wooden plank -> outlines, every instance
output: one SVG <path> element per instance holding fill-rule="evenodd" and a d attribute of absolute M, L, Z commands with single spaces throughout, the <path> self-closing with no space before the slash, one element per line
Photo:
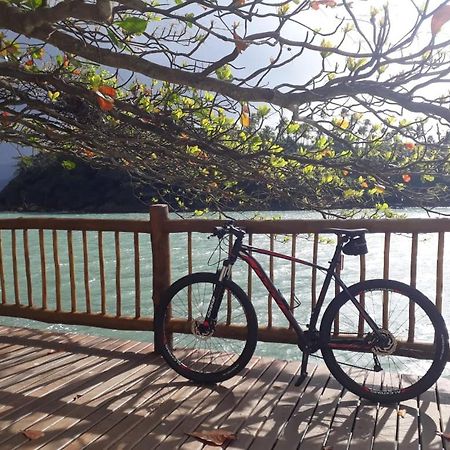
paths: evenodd
<path fill-rule="evenodd" d="M 44 310 L 40 308 L 30 308 L 26 306 L 18 305 L 0 304 L 0 315 L 14 317 L 27 318 L 49 323 L 86 325 L 90 326 L 123 330 L 137 330 L 146 331 L 153 330 L 153 318 L 139 318 L 122 316 L 118 317 L 110 315 L 98 313 L 94 314 L 90 314 L 82 312 L 71 312 Z"/>
<path fill-rule="evenodd" d="M 116 295 L 116 316 L 119 317 L 121 316 L 122 304 L 121 281 L 121 264 L 120 241 L 120 237 L 119 232 L 116 231 L 114 234 L 115 248 L 115 261 L 116 269 L 115 273 Z"/>
<path fill-rule="evenodd" d="M 45 244 L 44 232 L 41 228 L 39 231 L 39 240 L 40 258 L 41 280 L 41 303 L 43 309 L 47 309 L 47 280 L 46 267 Z"/>
<path fill-rule="evenodd" d="M 433 450 L 442 450 L 442 438 L 435 433 L 440 430 L 440 414 L 437 402 L 436 389 L 434 385 L 433 387 L 419 397 L 419 410 L 420 444 L 422 449 Z"/>
<path fill-rule="evenodd" d="M 405 411 L 404 417 L 399 417 L 397 425 L 397 432 L 398 450 L 404 450 L 419 449 L 419 430 L 418 407 L 418 403 L 416 397 L 402 402 L 399 406 L 400 409 Z M 409 385 L 415 381 L 416 377 L 403 375 L 402 374 L 401 379 L 402 386 Z"/>
<path fill-rule="evenodd" d="M 100 286 L 101 302 L 101 312 L 104 316 L 106 313 L 106 292 L 105 269 L 104 259 L 103 244 L 103 234 L 100 230 L 98 233 L 98 247 L 99 269 Z"/>
<path fill-rule="evenodd" d="M 87 233 L 84 229 L 82 233 L 83 253 L 83 267 L 85 298 L 86 313 L 91 313 L 91 300 L 89 280 L 89 259 L 88 242 Z"/>
<path fill-rule="evenodd" d="M 97 364 L 98 358 L 94 357 L 89 360 L 88 355 L 82 354 L 79 359 L 80 363 L 72 367 L 67 367 L 67 353 L 59 352 L 46 357 L 48 360 L 47 364 L 41 362 L 33 365 L 31 369 L 12 374 L 12 376 L 2 379 L 1 385 L 6 396 L 2 397 L 1 402 L 0 417 L 3 417 L 22 409 L 36 398 L 42 389 L 47 393 L 52 381 L 47 380 L 47 375 L 58 378 L 58 372 L 61 368 L 61 374 L 65 377 L 73 372 L 73 379 L 77 377 L 79 370 L 93 361 Z M 118 349 L 124 342 L 107 341 L 108 346 L 115 345 Z M 19 386 L 23 386 L 23 394 L 25 397 L 17 395 Z"/>
<path fill-rule="evenodd" d="M 294 411 L 296 410 L 312 377 L 317 369 L 317 366 L 309 365 L 308 370 L 308 376 L 304 381 L 301 386 L 294 386 L 298 375 L 299 363 L 297 360 L 297 370 L 289 373 L 289 368 L 283 372 L 293 376 L 278 402 L 274 411 L 270 415 L 266 417 L 262 425 L 259 429 L 258 433 L 250 444 L 248 448 L 255 450 L 267 448 L 272 448 L 277 440 L 279 434 L 282 433 Z"/>
<path fill-rule="evenodd" d="M 185 432 L 191 432 L 197 429 L 212 429 L 218 421 L 233 409 L 239 407 L 242 398 L 248 390 L 250 390 L 256 382 L 268 367 L 267 360 L 262 360 L 255 357 L 250 364 L 250 371 L 242 373 L 222 383 L 203 400 L 198 403 L 188 416 L 180 416 L 175 411 L 175 416 L 172 420 L 179 422 L 179 426 L 170 435 L 161 437 L 160 450 L 169 450 L 180 447 L 187 450 L 193 447 L 198 448 L 199 441 L 187 436 Z M 142 439 L 140 443 L 141 449 L 146 441 Z"/>
<path fill-rule="evenodd" d="M 305 390 L 293 412 L 283 427 L 279 431 L 277 441 L 273 448 L 277 450 L 297 448 L 303 435 L 307 429 L 309 423 L 318 406 L 320 397 L 330 380 L 330 375 L 327 368 L 321 365 L 315 371 Z"/>
<path fill-rule="evenodd" d="M 349 448 L 351 450 L 372 450 L 374 440 L 374 436 L 378 414 L 379 405 L 375 405 L 371 402 L 365 399 L 361 399 L 360 405 L 358 409 L 357 414 L 352 432 L 352 436 Z M 369 386 L 373 386 L 379 388 L 381 387 L 381 373 L 369 373 L 365 383 Z"/>
<path fill-rule="evenodd" d="M 20 298 L 19 283 L 18 276 L 17 253 L 17 244 L 16 231 L 11 229 L 11 247 L 12 257 L 13 275 L 14 293 L 15 301 L 15 305 L 20 305 Z"/>
<path fill-rule="evenodd" d="M 436 266 L 436 306 L 439 312 L 442 312 L 443 288 L 444 286 L 444 259 L 445 237 L 445 233 L 441 232 L 438 235 L 437 257 Z"/>
<path fill-rule="evenodd" d="M 0 219 L 0 229 L 14 230 L 19 229 L 39 229 L 73 231 L 112 231 L 133 232 L 150 233 L 150 222 L 147 220 L 132 220 L 110 219 L 92 219 L 70 218 L 49 218 L 51 217 L 40 218 L 36 217 L 32 218 L 25 218 L 4 219 Z"/>
<path fill-rule="evenodd" d="M 135 317 L 137 318 L 141 317 L 141 286 L 140 263 L 139 240 L 139 234 L 134 232 L 134 258 L 135 292 Z"/>
<path fill-rule="evenodd" d="M 320 409 L 319 414 L 315 414 L 311 419 L 303 436 L 301 436 L 300 449 L 305 449 L 320 448 L 324 447 L 327 441 L 334 418 L 338 404 L 343 392 L 342 385 L 333 378 L 330 379 L 320 397 L 318 408 Z"/>
<path fill-rule="evenodd" d="M 75 272 L 75 265 L 73 247 L 73 235 L 70 229 L 67 233 L 68 258 L 69 262 L 69 274 L 70 288 L 71 310 L 72 313 L 77 312 L 77 294 Z"/>
<path fill-rule="evenodd" d="M 167 377 L 174 377 L 175 373 L 169 370 L 162 379 L 163 383 L 159 383 L 147 388 L 144 396 L 145 402 L 139 404 L 137 408 L 127 408 L 128 417 L 117 425 L 108 436 L 103 436 L 92 445 L 92 450 L 105 448 L 105 444 L 111 449 L 125 448 L 136 445 L 146 438 L 147 448 L 154 448 L 167 436 L 172 436 L 177 430 L 184 417 L 190 417 L 199 404 L 204 403 L 207 397 L 214 394 L 215 388 L 193 384 L 181 378 L 173 378 L 167 383 Z M 229 386 L 236 384 L 241 377 L 237 376 L 225 382 Z M 175 380 L 176 388 L 174 389 L 172 380 Z"/>
<path fill-rule="evenodd" d="M 274 360 L 270 365 L 258 379 L 251 389 L 246 392 L 240 401 L 238 406 L 230 410 L 222 417 L 215 418 L 213 422 L 209 421 L 213 428 L 227 429 L 237 435 L 239 439 L 241 429 L 246 420 L 250 418 L 257 418 L 259 414 L 258 410 L 260 406 L 264 408 L 265 403 L 262 400 L 266 393 L 271 390 L 275 381 L 286 366 L 286 361 Z M 192 441 L 192 449 L 201 449 L 197 441 Z M 204 449 L 211 449 L 211 446 L 206 445 Z M 198 428 L 203 428 L 203 424 Z"/>
<path fill-rule="evenodd" d="M 393 404 L 391 405 L 380 405 L 378 409 L 376 428 L 374 434 L 374 450 L 396 450 L 398 444 L 396 438 L 397 434 L 398 422 L 401 417 L 399 412 L 400 408 L 399 404 Z M 388 385 L 392 387 L 396 386 L 400 388 L 400 379 L 398 375 L 393 373 L 384 374 L 384 380 L 388 379 Z"/>
<path fill-rule="evenodd" d="M 433 219 L 423 218 L 411 218 L 407 219 L 372 220 L 367 219 L 299 220 L 263 220 L 259 221 L 249 220 L 236 221 L 236 225 L 245 229 L 248 233 L 261 234 L 293 234 L 316 233 L 327 228 L 366 228 L 371 233 L 410 233 L 415 232 L 419 233 L 446 232 L 450 231 L 450 218 L 437 218 Z M 194 232 L 211 233 L 216 226 L 222 226 L 227 222 L 224 220 L 214 220 L 192 219 L 189 220 L 179 219 L 167 221 L 166 228 L 168 232 L 173 233 Z"/>
<path fill-rule="evenodd" d="M 58 312 L 62 310 L 61 301 L 61 283 L 60 266 L 58 250 L 58 238 L 57 231 L 53 230 L 52 234 L 53 254 L 54 267 L 55 279 L 55 287 L 56 309 Z"/>
<path fill-rule="evenodd" d="M 267 390 L 259 395 L 260 399 L 252 411 L 248 414 L 244 415 L 238 428 L 235 425 L 235 431 L 238 437 L 236 441 L 230 443 L 227 448 L 229 450 L 236 450 L 244 448 L 248 448 L 260 431 L 263 433 L 263 429 L 266 424 L 267 427 L 267 420 L 276 410 L 281 399 L 291 385 L 295 383 L 296 379 L 296 373 L 299 365 L 297 360 L 286 365 L 276 377 Z M 236 417 L 228 417 L 228 421 L 232 420 L 236 422 Z M 301 391 L 302 387 L 296 387 L 297 391 Z M 266 444 L 263 448 L 269 448 Z"/>
<path fill-rule="evenodd" d="M 122 395 L 108 405 L 107 409 L 99 409 L 95 412 L 96 418 L 92 415 L 86 418 L 86 424 L 84 430 L 77 426 L 77 434 L 70 432 L 71 443 L 67 446 L 66 450 L 77 449 L 81 446 L 89 445 L 91 450 L 98 448 L 103 449 L 108 445 L 122 442 L 135 426 L 151 413 L 155 408 L 167 402 L 173 402 L 173 396 L 180 390 L 172 388 L 172 383 L 181 381 L 178 375 L 168 367 L 153 366 L 151 371 L 148 366 L 145 371 L 145 376 L 140 379 L 138 386 L 127 395 Z M 184 383 L 191 389 L 184 393 L 183 398 L 190 398 L 191 393 L 200 388 L 196 385 Z M 159 383 L 151 383 L 147 381 L 157 379 Z M 153 426 L 157 425 L 159 421 L 154 421 Z M 151 426 L 146 422 L 147 428 Z"/>
<path fill-rule="evenodd" d="M 361 404 L 361 398 L 348 390 L 345 390 L 339 401 L 330 431 L 326 441 L 326 446 L 330 447 L 334 450 L 346 450 L 350 443 L 358 410 Z"/>
<path fill-rule="evenodd" d="M 3 251 L 3 236 L 1 230 L 0 233 L 0 279 L 1 299 L 1 303 L 4 304 L 6 303 L 6 289 L 4 272 Z"/>
<path fill-rule="evenodd" d="M 23 232 L 23 240 L 24 254 L 25 270 L 27 290 L 27 294 L 28 306 L 33 306 L 33 293 L 31 275 L 30 258 L 29 243 L 28 234 L 28 230 L 24 229 Z"/>
<path fill-rule="evenodd" d="M 440 378 L 437 383 L 437 397 L 440 415 L 440 428 L 438 431 L 450 435 L 450 382 L 448 379 Z M 446 450 L 450 450 L 450 442 L 446 439 L 443 438 L 442 441 L 443 448 Z"/>
<path fill-rule="evenodd" d="M 31 394 L 37 389 L 51 382 L 52 378 L 60 374 L 64 375 L 72 371 L 71 366 L 76 363 L 77 370 L 84 365 L 88 357 L 86 354 L 63 352 L 65 351 L 57 352 L 53 351 L 53 354 L 49 353 L 46 362 L 41 364 L 35 364 L 29 369 L 15 373 L 1 381 L 1 401 L 5 404 L 0 408 L 6 407 L 7 401 L 4 397 L 9 395 L 11 399 L 19 393 L 23 393 L 27 395 Z M 95 340 L 93 344 L 100 344 L 99 340 Z"/>
<path fill-rule="evenodd" d="M 41 449 L 52 449 L 56 447 L 62 448 L 69 444 L 77 437 L 114 411 L 125 402 L 134 400 L 136 389 L 145 384 L 147 379 L 159 367 L 155 364 L 156 354 L 153 358 L 138 364 L 129 364 L 115 375 L 111 377 L 77 398 L 72 402 L 59 409 L 57 415 L 53 415 L 46 420 L 46 425 L 49 430 L 45 439 L 47 443 Z M 78 413 L 74 415 L 71 410 L 75 408 L 78 409 Z M 119 411 L 118 415 L 125 419 L 126 415 Z M 75 447 L 79 448 L 78 443 Z"/>
<path fill-rule="evenodd" d="M 70 418 L 77 415 L 82 408 L 77 408 L 76 401 L 84 396 L 86 400 L 92 391 L 98 389 L 102 392 L 103 387 L 112 385 L 110 380 L 116 380 L 118 375 L 124 372 L 123 362 L 120 358 L 94 357 L 92 363 L 75 373 L 68 374 L 41 388 L 34 392 L 30 401 L 17 407 L 9 414 L 0 418 L 0 429 L 8 428 L 8 433 L 0 432 L 0 443 L 7 443 L 8 448 L 21 444 L 26 448 L 34 448 L 48 441 L 50 433 L 46 433 L 40 440 L 30 441 L 19 431 L 33 427 L 45 431 L 50 424 L 55 424 L 66 416 Z M 121 342 L 114 352 L 120 349 L 125 352 L 140 344 L 133 342 Z M 38 406 L 44 401 L 47 408 L 42 409 Z M 59 414 L 60 410 L 64 410 L 64 414 Z M 62 431 L 58 427 L 56 430 Z"/>

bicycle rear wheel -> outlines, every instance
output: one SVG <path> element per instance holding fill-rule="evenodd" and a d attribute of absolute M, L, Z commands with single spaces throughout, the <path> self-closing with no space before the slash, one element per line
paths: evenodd
<path fill-rule="evenodd" d="M 321 348 L 325 362 L 333 375 L 343 386 L 358 395 L 375 402 L 394 403 L 418 396 L 432 386 L 440 376 L 447 362 L 449 349 L 448 334 L 444 320 L 430 300 L 417 290 L 405 284 L 390 280 L 370 280 L 353 285 L 348 289 L 362 305 L 381 330 L 381 336 L 376 336 L 350 299 L 343 291 L 331 302 L 324 314 L 320 328 Z"/>
<path fill-rule="evenodd" d="M 159 351 L 168 364 L 178 373 L 191 380 L 206 383 L 219 382 L 231 378 L 244 368 L 253 354 L 257 340 L 257 319 L 254 309 L 247 296 L 236 284 L 229 280 L 219 282 L 217 273 L 195 273 L 182 278 L 173 284 L 168 290 L 156 314 L 155 330 L 160 346 Z M 214 290 L 219 283 L 224 289 L 224 293 L 217 316 L 217 321 L 213 329 L 204 330 L 204 320 L 210 304 Z"/>

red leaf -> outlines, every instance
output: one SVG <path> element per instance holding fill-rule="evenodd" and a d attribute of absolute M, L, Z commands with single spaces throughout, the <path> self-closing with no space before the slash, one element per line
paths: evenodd
<path fill-rule="evenodd" d="M 235 42 L 236 48 L 240 54 L 242 52 L 250 45 L 246 42 L 234 31 L 233 33 L 233 37 Z"/>
<path fill-rule="evenodd" d="M 402 175 L 402 178 L 405 183 L 409 183 L 411 181 L 411 177 L 410 175 L 405 173 L 405 174 Z"/>
<path fill-rule="evenodd" d="M 209 444 L 212 444 L 217 446 L 221 446 L 230 441 L 237 439 L 237 436 L 231 432 L 226 430 L 222 430 L 218 429 L 219 430 L 214 430 L 210 431 L 206 430 L 200 430 L 197 432 L 185 433 L 190 436 L 195 437 Z"/>
<path fill-rule="evenodd" d="M 43 432 L 39 430 L 32 429 L 28 429 L 23 431 L 22 430 L 22 434 L 31 440 L 35 440 L 40 438 L 44 436 L 44 432 Z"/>
<path fill-rule="evenodd" d="M 433 36 L 434 36 L 440 31 L 442 27 L 446 22 L 450 20 L 450 5 L 444 5 L 437 9 L 432 18 L 431 23 L 431 31 Z"/>
<path fill-rule="evenodd" d="M 109 100 L 103 97 L 97 96 L 97 101 L 99 106 L 101 110 L 105 111 L 109 111 L 113 109 L 114 107 L 114 102 L 113 100 Z"/>
<path fill-rule="evenodd" d="M 320 5 L 325 5 L 325 7 L 335 7 L 337 4 L 335 0 L 316 0 L 310 2 L 310 5 L 312 9 L 317 10 L 320 8 Z"/>
<path fill-rule="evenodd" d="M 98 90 L 99 92 L 105 95 L 109 96 L 113 98 L 116 98 L 117 94 L 117 92 L 115 88 L 109 86 L 103 85 L 98 88 Z"/>

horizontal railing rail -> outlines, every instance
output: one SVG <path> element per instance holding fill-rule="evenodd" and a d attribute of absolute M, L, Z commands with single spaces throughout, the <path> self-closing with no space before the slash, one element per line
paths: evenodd
<path fill-rule="evenodd" d="M 215 271 L 222 256 L 217 253 L 217 239 L 206 239 L 213 229 L 226 221 L 203 219 L 170 219 L 166 205 L 152 206 L 149 220 L 57 218 L 28 217 L 0 220 L 0 315 L 19 317 L 53 323 L 85 325 L 115 329 L 153 330 L 154 310 L 165 289 L 177 278 L 198 271 Z M 330 227 L 368 228 L 369 254 L 356 257 L 345 257 L 341 275 L 348 285 L 368 278 L 394 278 L 420 288 L 432 300 L 450 324 L 450 218 L 434 218 L 430 219 L 402 219 L 380 220 L 355 219 L 341 220 L 243 220 L 236 223 L 248 232 L 247 240 L 251 244 L 326 265 L 334 246 L 334 236 L 320 232 Z M 262 255 L 259 260 L 269 276 L 282 291 L 301 323 L 306 323 L 311 310 L 315 305 L 322 279 L 320 271 Z M 252 272 L 241 263 L 233 267 L 233 279 L 246 291 L 257 310 L 259 324 L 259 340 L 268 342 L 296 343 L 296 336 Z M 174 330 L 189 330 L 188 322 L 177 319 L 172 322 Z M 225 336 L 239 337 L 240 330 L 219 330 Z M 339 287 L 334 285 L 329 299 L 339 292 Z M 411 335 L 410 344 L 415 342 Z"/>

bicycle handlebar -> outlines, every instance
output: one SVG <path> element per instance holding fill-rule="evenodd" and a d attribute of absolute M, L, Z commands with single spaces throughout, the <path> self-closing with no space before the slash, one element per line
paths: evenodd
<path fill-rule="evenodd" d="M 241 239 L 245 236 L 245 231 L 235 226 L 233 221 L 230 221 L 223 226 L 221 227 L 215 227 L 214 231 L 212 235 L 221 239 L 227 234 L 234 235 L 236 238 Z"/>

